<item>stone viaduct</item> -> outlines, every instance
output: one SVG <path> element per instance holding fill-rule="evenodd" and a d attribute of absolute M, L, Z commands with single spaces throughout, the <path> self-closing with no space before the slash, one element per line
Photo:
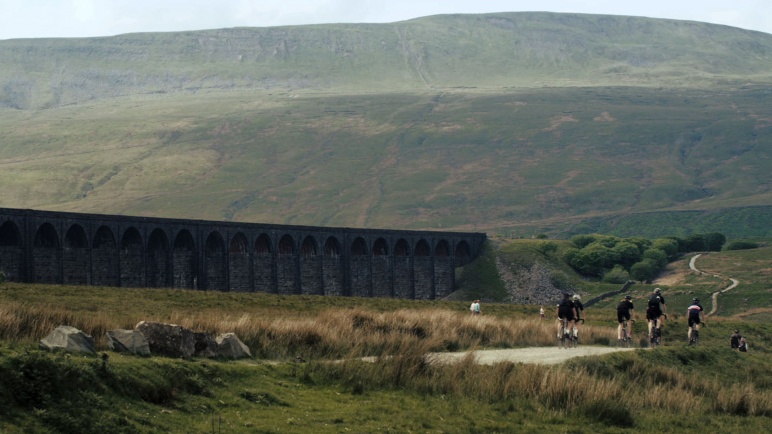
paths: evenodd
<path fill-rule="evenodd" d="M 161 287 L 227 291 L 407 298 L 412 299 L 435 299 L 447 296 L 454 288 L 456 267 L 465 265 L 477 256 L 486 238 L 484 233 L 363 229 L 281 225 L 105 215 L 0 208 L 0 268 L 10 281 L 37 283 L 126 287 Z"/>

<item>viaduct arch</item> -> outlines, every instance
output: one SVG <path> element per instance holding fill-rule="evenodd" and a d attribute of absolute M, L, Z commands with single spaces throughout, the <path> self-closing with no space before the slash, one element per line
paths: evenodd
<path fill-rule="evenodd" d="M 447 296 L 455 286 L 455 268 L 467 264 L 477 256 L 486 238 L 485 233 L 390 230 L 318 227 L 121 216 L 0 208 L 0 268 L 10 281 L 37 283 L 129 287 L 162 287 L 225 291 L 405 298 L 410 299 L 435 299 Z"/>

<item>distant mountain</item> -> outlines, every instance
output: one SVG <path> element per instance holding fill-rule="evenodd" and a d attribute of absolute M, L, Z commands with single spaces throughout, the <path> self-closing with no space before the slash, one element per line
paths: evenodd
<path fill-rule="evenodd" d="M 772 35 L 704 23 L 617 16 L 540 13 L 502 13 L 478 15 L 442 15 L 389 24 L 345 24 L 138 34 L 82 39 L 25 39 L 0 42 L 0 206 L 340 226 L 479 229 L 523 237 L 541 231 L 559 236 L 587 230 L 621 231 L 641 227 L 638 216 L 667 211 L 667 224 L 647 229 L 685 233 L 697 227 L 734 234 L 771 236 L 772 194 Z M 744 225 L 731 224 L 733 214 L 746 216 Z M 671 218 L 680 211 L 689 219 Z"/>

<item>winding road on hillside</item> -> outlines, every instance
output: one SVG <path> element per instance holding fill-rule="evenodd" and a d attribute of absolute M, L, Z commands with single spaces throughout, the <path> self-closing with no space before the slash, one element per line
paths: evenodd
<path fill-rule="evenodd" d="M 739 281 L 733 278 L 729 278 L 725 276 L 718 274 L 710 274 L 700 270 L 696 268 L 696 260 L 703 254 L 697 254 L 690 259 L 689 265 L 690 269 L 698 273 L 703 274 L 710 275 L 717 278 L 724 279 L 729 279 L 732 283 L 727 287 L 722 290 L 717 291 L 712 294 L 712 307 L 711 311 L 707 315 L 709 316 L 714 314 L 718 309 L 718 297 L 720 293 L 726 292 L 734 288 L 739 285 Z"/>

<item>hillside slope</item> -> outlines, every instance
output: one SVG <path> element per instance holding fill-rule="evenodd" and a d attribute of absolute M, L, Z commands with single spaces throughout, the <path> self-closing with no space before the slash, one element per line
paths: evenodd
<path fill-rule="evenodd" d="M 646 230 L 648 236 L 683 234 L 695 225 L 732 236 L 772 236 L 772 166 L 772 35 L 701 23 L 626 17 L 536 13 L 437 16 L 390 24 L 330 25 L 126 35 L 104 38 L 0 41 L 0 207 L 337 226 L 472 229 L 525 237 L 539 231 L 562 236 L 579 231 Z"/>
<path fill-rule="evenodd" d="M 719 83 L 769 82 L 772 75 L 772 35 L 703 23 L 633 17 L 543 13 L 503 13 L 478 15 L 442 15 L 389 24 L 343 24 L 263 28 L 239 28 L 189 32 L 131 34 L 98 38 L 0 40 L 0 88 L 0 105 L 18 108 L 55 107 L 122 95 L 245 89 L 319 89 L 362 92 L 467 87 L 627 85 L 710 86 Z"/>

